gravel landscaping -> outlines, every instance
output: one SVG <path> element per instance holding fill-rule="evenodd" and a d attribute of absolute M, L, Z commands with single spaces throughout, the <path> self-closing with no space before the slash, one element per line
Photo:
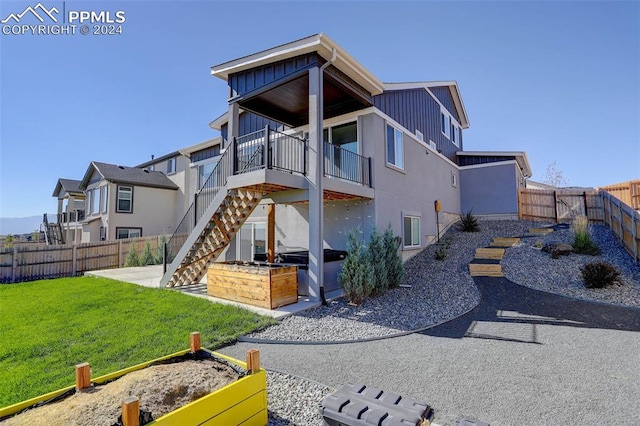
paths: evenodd
<path fill-rule="evenodd" d="M 463 233 L 453 227 L 441 238 L 441 242 L 450 241 L 445 260 L 435 260 L 436 245 L 432 245 L 406 263 L 404 284 L 412 287 L 393 289 L 378 297 L 368 299 L 360 306 L 350 306 L 343 297 L 329 302 L 329 306 L 312 309 L 286 318 L 279 324 L 249 335 L 253 338 L 298 341 L 341 341 L 386 336 L 422 328 L 452 319 L 474 307 L 479 302 L 479 294 L 468 271 L 468 264 L 473 258 L 475 249 L 489 244 L 493 237 L 516 236 L 521 235 L 533 226 L 532 222 L 504 221 L 482 221 L 481 231 L 476 233 Z"/>
<path fill-rule="evenodd" d="M 601 250 L 601 254 L 596 256 L 573 254 L 553 259 L 549 254 L 533 247 L 536 242 L 544 244 L 559 243 L 571 243 L 574 238 L 570 229 L 559 229 L 548 235 L 523 238 L 521 244 L 507 250 L 504 258 L 501 263 L 506 277 L 515 283 L 539 290 L 581 299 L 617 304 L 625 306 L 640 307 L 640 268 L 621 246 L 611 231 L 603 225 L 591 225 L 591 237 Z M 613 265 L 621 274 L 618 285 L 602 289 L 588 289 L 583 285 L 580 269 L 585 264 L 596 261 L 604 261 Z"/>

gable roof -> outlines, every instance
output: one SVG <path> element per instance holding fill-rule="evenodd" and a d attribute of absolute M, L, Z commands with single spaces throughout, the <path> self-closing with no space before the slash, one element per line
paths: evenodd
<path fill-rule="evenodd" d="M 170 189 L 175 190 L 179 187 L 169 179 L 166 175 L 159 171 L 150 171 L 135 167 L 128 167 L 92 161 L 85 174 L 80 186 L 80 188 L 85 190 L 94 171 L 100 174 L 104 179 L 113 183 L 120 183 L 148 187 Z"/>
<path fill-rule="evenodd" d="M 460 124 L 464 129 L 469 128 L 469 121 L 467 113 L 463 103 L 459 88 L 456 81 L 434 81 L 430 82 L 416 82 L 394 83 L 384 83 L 385 90 L 404 90 L 422 88 L 426 90 L 433 98 L 440 102 L 436 96 L 429 90 L 434 87 L 448 87 L 451 93 L 458 115 L 460 118 Z"/>
<path fill-rule="evenodd" d="M 333 65 L 367 90 L 373 95 L 383 93 L 383 83 L 336 43 L 323 33 L 320 33 L 242 57 L 211 67 L 211 74 L 226 81 L 231 74 L 270 63 L 295 57 L 306 53 L 315 52 L 328 61 L 334 58 Z"/>
<path fill-rule="evenodd" d="M 80 187 L 81 181 L 79 180 L 67 179 L 63 178 L 59 178 L 57 182 L 54 190 L 52 196 L 61 198 L 61 191 L 65 193 L 74 194 L 83 194 L 83 190 Z"/>

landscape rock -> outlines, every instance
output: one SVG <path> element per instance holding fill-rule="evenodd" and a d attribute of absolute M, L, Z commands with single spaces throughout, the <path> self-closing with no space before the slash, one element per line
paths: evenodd
<path fill-rule="evenodd" d="M 554 260 L 560 257 L 560 256 L 569 255 L 573 252 L 573 248 L 570 244 L 564 243 L 553 243 L 544 246 L 542 250 L 550 254 Z"/>

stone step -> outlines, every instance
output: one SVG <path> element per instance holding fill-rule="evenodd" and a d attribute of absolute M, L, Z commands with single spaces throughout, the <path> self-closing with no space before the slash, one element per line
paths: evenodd
<path fill-rule="evenodd" d="M 505 253 L 505 248 L 487 247 L 485 248 L 477 248 L 475 252 L 475 258 L 478 259 L 498 259 L 498 260 L 502 259 Z"/>
<path fill-rule="evenodd" d="M 494 238 L 490 245 L 492 247 L 512 247 L 519 243 L 520 242 L 520 238 Z"/>
<path fill-rule="evenodd" d="M 529 234 L 542 235 L 550 234 L 550 233 L 554 232 L 554 228 L 544 227 L 542 228 L 529 228 Z"/>
<path fill-rule="evenodd" d="M 485 276 L 490 277 L 504 277 L 502 270 L 499 260 L 495 259 L 476 259 L 468 264 L 470 275 L 473 277 Z"/>

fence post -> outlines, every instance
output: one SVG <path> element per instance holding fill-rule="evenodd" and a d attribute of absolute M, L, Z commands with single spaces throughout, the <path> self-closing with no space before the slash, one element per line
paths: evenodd
<path fill-rule="evenodd" d="M 557 191 L 554 190 L 553 194 L 554 204 L 554 212 L 555 222 L 557 223 L 559 222 L 558 215 L 558 211 L 557 202 L 558 204 L 557 195 Z"/>
<path fill-rule="evenodd" d="M 263 155 L 263 165 L 266 169 L 270 168 L 269 159 L 269 152 L 270 136 L 269 125 L 266 125 L 264 130 L 265 134 L 264 140 Z"/>
<path fill-rule="evenodd" d="M 168 255 L 167 246 L 167 242 L 164 242 L 163 245 L 163 275 L 166 274 L 167 270 L 167 259 Z"/>
<path fill-rule="evenodd" d="M 123 263 L 122 260 L 122 240 L 119 240 L 118 243 L 118 268 L 121 268 Z"/>
<path fill-rule="evenodd" d="M 523 193 L 522 189 L 518 189 L 518 195 L 517 193 L 518 199 L 517 198 L 518 204 L 518 216 L 519 220 L 522 220 L 522 215 L 523 217 L 522 210 L 522 201 Z"/>
<path fill-rule="evenodd" d="M 76 276 L 77 272 L 77 246 L 75 242 L 73 243 L 72 256 L 72 276 Z"/>
<path fill-rule="evenodd" d="M 18 258 L 18 250 L 17 246 L 14 245 L 13 249 L 12 266 L 12 278 L 11 283 L 15 283 L 17 278 Z"/>
<path fill-rule="evenodd" d="M 640 261 L 638 248 L 637 233 L 637 223 L 636 215 L 637 217 L 636 211 L 632 210 L 633 214 L 629 215 L 631 216 L 631 222 L 632 228 L 631 232 L 632 234 L 633 250 L 634 258 L 636 262 Z"/>
<path fill-rule="evenodd" d="M 588 207 L 587 194 L 585 190 L 583 193 L 583 199 L 585 212 L 585 216 L 589 219 Z"/>

